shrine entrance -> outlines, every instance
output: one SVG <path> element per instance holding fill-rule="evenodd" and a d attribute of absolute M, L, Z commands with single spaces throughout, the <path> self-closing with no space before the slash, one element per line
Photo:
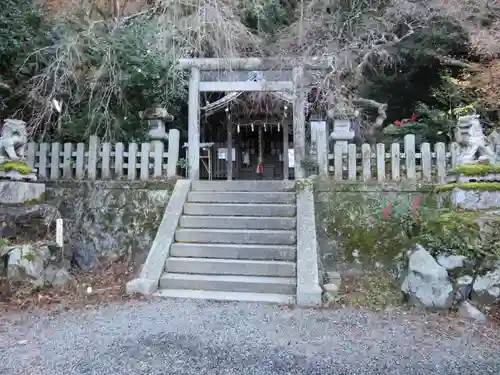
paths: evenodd
<path fill-rule="evenodd" d="M 223 179 L 244 180 L 277 180 L 293 178 L 293 141 L 290 127 L 286 125 L 288 121 L 280 122 L 269 122 L 255 121 L 231 123 L 231 129 L 227 131 L 227 123 L 220 121 L 216 121 L 216 117 L 201 120 L 200 179 L 204 180 L 208 179 L 219 180 Z"/>
<path fill-rule="evenodd" d="M 220 93 L 202 94 L 201 100 L 204 105 L 201 107 L 200 130 L 201 145 L 212 145 L 210 149 L 203 147 L 200 151 L 201 162 L 199 175 L 200 179 L 254 180 L 258 179 L 272 180 L 293 178 L 294 167 L 293 163 L 294 159 L 293 138 L 291 112 L 289 108 L 289 102 L 266 93 L 241 93 L 236 99 L 233 93 L 225 96 Z"/>
<path fill-rule="evenodd" d="M 304 81 L 304 64 L 298 65 L 296 61 L 287 62 L 280 59 L 280 71 L 274 71 L 268 67 L 277 66 L 277 61 L 253 58 L 209 59 L 179 59 L 181 69 L 190 70 L 189 89 L 188 142 L 188 177 L 195 180 L 202 178 L 215 179 L 282 179 L 306 177 L 303 163 L 306 155 L 305 118 L 306 104 Z M 241 116 L 240 112 L 232 113 L 231 105 L 238 97 L 248 93 L 263 93 L 271 95 L 283 110 L 281 118 L 276 112 L 264 113 L 258 111 Z M 211 103 L 201 103 L 200 93 L 226 93 Z M 319 60 L 307 64 L 308 69 L 323 69 L 328 66 Z M 225 113 L 225 119 L 209 119 L 217 112 Z M 211 164 L 207 165 L 204 161 L 209 159 Z"/>
<path fill-rule="evenodd" d="M 237 148 L 241 153 L 240 161 L 237 154 L 236 167 L 233 173 L 235 179 L 242 180 L 262 179 L 267 180 L 279 180 L 293 178 L 293 164 L 290 166 L 290 150 L 293 158 L 293 148 L 289 149 L 292 144 L 288 126 L 277 123 L 261 123 L 257 122 L 241 127 L 240 136 L 236 138 L 239 143 Z"/>

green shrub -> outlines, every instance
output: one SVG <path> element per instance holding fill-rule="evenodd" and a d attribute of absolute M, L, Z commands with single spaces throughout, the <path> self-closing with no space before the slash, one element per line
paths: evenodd
<path fill-rule="evenodd" d="M 425 196 L 421 194 L 399 194 L 392 198 L 384 198 L 383 193 L 367 193 L 359 191 L 351 199 L 347 193 L 337 193 L 331 194 L 326 210 L 325 230 L 328 236 L 335 241 L 343 252 L 346 261 L 353 261 L 352 251 L 358 252 L 360 261 L 371 263 L 377 261 L 386 262 L 404 258 L 407 250 L 414 244 L 421 244 L 434 256 L 441 254 L 466 256 L 474 274 L 483 273 L 491 267 L 495 260 L 500 259 L 500 218 L 490 215 L 487 220 L 483 218 L 487 213 L 436 207 L 433 195 Z"/>

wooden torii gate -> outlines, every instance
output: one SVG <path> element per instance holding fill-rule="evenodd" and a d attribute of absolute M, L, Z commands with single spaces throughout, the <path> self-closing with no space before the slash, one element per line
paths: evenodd
<path fill-rule="evenodd" d="M 295 59 L 230 58 L 225 59 L 215 58 L 203 58 L 199 59 L 179 59 L 179 67 L 184 70 L 190 70 L 188 112 L 188 178 L 195 180 L 199 180 L 200 148 L 200 92 L 278 92 L 291 91 L 293 100 L 293 131 L 295 179 L 306 178 L 303 163 L 306 156 L 305 111 L 306 103 L 306 95 L 304 87 L 304 69 L 324 69 L 328 67 L 328 63 L 323 59 L 316 59 L 306 62 Z M 201 81 L 200 71 L 266 71 L 278 66 L 282 70 L 292 70 L 292 80 L 284 81 Z"/>

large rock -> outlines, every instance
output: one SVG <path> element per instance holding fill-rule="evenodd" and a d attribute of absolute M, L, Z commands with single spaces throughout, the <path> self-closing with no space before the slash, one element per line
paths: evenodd
<path fill-rule="evenodd" d="M 473 285 L 473 289 L 472 294 L 473 299 L 484 305 L 490 305 L 496 303 L 500 301 L 500 262 L 498 262 L 496 268 L 482 276 L 478 276 L 475 281 Z"/>
<path fill-rule="evenodd" d="M 446 255 L 442 254 L 437 256 L 437 261 L 439 265 L 440 265 L 447 270 L 455 270 L 455 269 L 464 267 L 467 260 L 467 257 L 459 255 Z"/>
<path fill-rule="evenodd" d="M 61 249 L 45 242 L 37 242 L 28 244 L 12 246 L 8 254 L 7 269 L 7 276 L 10 282 L 30 282 L 36 285 L 41 285 L 46 284 L 54 286 L 61 286 L 67 283 L 71 277 L 68 271 L 69 265 L 67 261 L 60 255 Z"/>
<path fill-rule="evenodd" d="M 402 292 L 407 296 L 410 303 L 423 306 L 429 308 L 434 308 L 443 309 L 451 307 L 453 303 L 454 291 L 446 269 L 439 265 L 429 252 L 425 250 L 422 246 L 418 245 L 409 257 L 408 268 L 406 276 L 401 287 Z"/>
<path fill-rule="evenodd" d="M 485 322 L 487 319 L 485 315 L 468 301 L 464 301 L 459 307 L 459 310 L 460 316 L 473 320 L 480 322 Z"/>
<path fill-rule="evenodd" d="M 100 262 L 97 253 L 94 248 L 90 247 L 85 243 L 81 241 L 75 241 L 71 247 L 72 255 L 72 260 L 75 266 L 84 271 L 94 270 L 100 268 Z"/>
<path fill-rule="evenodd" d="M 14 239 L 18 242 L 23 243 L 31 242 L 44 239 L 55 224 L 55 220 L 62 217 L 56 207 L 46 204 L 35 204 L 33 205 L 0 205 L 0 237 L 10 239 Z"/>
<path fill-rule="evenodd" d="M 46 264 L 50 258 L 50 252 L 47 245 L 31 244 L 26 244 L 13 248 L 8 255 L 8 259 L 7 276 L 9 280 L 14 282 L 31 281 L 37 284 L 43 284 L 44 280 L 44 270 Z"/>
<path fill-rule="evenodd" d="M 473 277 L 469 275 L 464 275 L 457 278 L 455 284 L 455 302 L 461 302 L 469 299 L 472 290 L 473 284 Z"/>
<path fill-rule="evenodd" d="M 49 264 L 44 270 L 43 278 L 45 283 L 52 285 L 50 286 L 59 287 L 65 285 L 71 278 L 70 274 L 65 268 L 61 268 L 51 264 Z"/>

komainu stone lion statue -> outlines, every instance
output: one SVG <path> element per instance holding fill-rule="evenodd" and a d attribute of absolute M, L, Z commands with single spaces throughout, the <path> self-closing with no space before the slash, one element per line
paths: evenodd
<path fill-rule="evenodd" d="M 497 159 L 494 147 L 489 139 L 484 134 L 482 126 L 479 120 L 479 115 L 473 114 L 459 117 L 455 133 L 455 141 L 461 146 L 458 163 L 458 165 L 475 163 L 478 161 L 488 161 L 492 164 L 496 164 Z"/>
<path fill-rule="evenodd" d="M 6 161 L 13 160 L 17 161 L 21 160 L 25 160 L 25 148 L 27 141 L 26 123 L 22 120 L 10 119 L 6 119 L 1 130 L 0 137 L 0 165 Z"/>

